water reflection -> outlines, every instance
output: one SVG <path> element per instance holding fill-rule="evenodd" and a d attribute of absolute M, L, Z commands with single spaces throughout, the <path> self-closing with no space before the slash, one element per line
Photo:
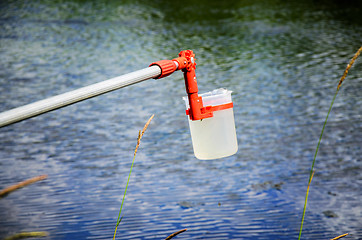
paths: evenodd
<path fill-rule="evenodd" d="M 199 161 L 194 158 L 182 98 L 185 93 L 181 72 L 164 79 L 146 82 L 4 128 L 0 132 L 0 188 L 36 175 L 48 173 L 48 179 L 13 193 L 0 201 L 0 238 L 19 231 L 45 230 L 50 232 L 50 239 L 98 239 L 112 236 L 129 169 L 138 131 L 152 113 L 156 116 L 143 139 L 135 164 L 124 208 L 124 216 L 117 235 L 119 239 L 161 239 L 178 229 L 189 228 L 179 239 L 288 239 L 297 237 L 311 161 L 323 122 L 338 81 L 348 61 L 359 47 L 362 29 L 357 7 L 340 5 L 339 1 L 298 2 L 202 1 L 171 2 L 167 1 L 125 1 L 79 1 L 65 2 L 41 1 L 23 2 L 1 2 L 0 9 L 0 103 L 1 111 L 139 69 L 156 60 L 175 57 L 181 49 L 192 49 L 197 55 L 197 73 L 200 91 L 205 92 L 222 86 L 233 90 L 239 149 L 237 155 L 218 161 Z M 357 61 L 337 98 L 328 123 L 317 160 L 315 177 L 312 185 L 303 235 L 309 239 L 327 239 L 349 231 L 352 240 L 362 236 L 358 223 L 361 218 L 360 203 L 361 110 L 360 106 L 361 64 Z"/>

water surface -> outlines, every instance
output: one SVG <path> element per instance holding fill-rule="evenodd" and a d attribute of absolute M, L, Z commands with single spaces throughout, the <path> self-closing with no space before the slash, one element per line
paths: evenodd
<path fill-rule="evenodd" d="M 112 237 L 129 171 L 138 133 L 151 114 L 156 115 L 143 138 L 135 163 L 123 211 L 124 217 L 118 229 L 117 239 L 161 239 L 178 230 L 188 228 L 177 239 L 297 239 L 310 167 L 321 129 L 338 82 L 347 64 L 362 43 L 361 5 L 347 5 L 334 1 L 283 2 L 279 1 L 184 1 L 179 3 L 172 1 L 72 1 L 44 1 L 4 1 L 0 5 L 0 112 L 146 67 L 153 61 L 175 58 L 180 50 L 191 49 L 196 53 L 199 90 L 203 93 L 223 86 L 233 91 L 234 110 L 239 146 L 238 154 L 221 160 L 201 161 L 194 158 L 182 97 L 185 93 L 182 73 L 178 72 L 164 79 L 147 81 L 0 129 L 0 188 L 37 175 L 48 174 L 48 179 L 17 191 L 0 200 L 0 238 L 22 231 L 49 231 L 49 239 L 108 239 Z M 359 59 L 351 70 L 337 98 L 328 122 L 315 166 L 316 172 L 311 187 L 302 239 L 329 239 L 349 231 L 349 239 L 361 239 L 362 152 L 361 117 L 362 64 Z"/>

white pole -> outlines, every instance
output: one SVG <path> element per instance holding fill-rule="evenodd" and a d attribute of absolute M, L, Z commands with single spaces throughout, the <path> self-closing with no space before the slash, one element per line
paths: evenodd
<path fill-rule="evenodd" d="M 154 64 L 153 66 L 127 74 L 104 81 L 55 96 L 42 100 L 7 111 L 0 113 L 0 128 L 44 113 L 87 99 L 112 91 L 152 78 L 154 78 L 161 75 L 161 68 Z"/>

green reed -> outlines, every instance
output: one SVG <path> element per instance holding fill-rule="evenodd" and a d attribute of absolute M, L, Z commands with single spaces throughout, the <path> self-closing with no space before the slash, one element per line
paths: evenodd
<path fill-rule="evenodd" d="M 361 46 L 350 61 L 345 70 L 340 80 L 335 93 L 328 112 L 325 120 L 323 126 L 319 139 L 314 156 L 310 173 L 307 190 L 305 198 L 305 200 L 302 218 L 301 223 L 298 240 L 300 240 L 301 237 L 304 220 L 306 209 L 309 191 L 310 186 L 314 173 L 314 168 L 315 162 L 319 148 L 323 134 L 330 113 L 337 95 L 341 86 L 347 75 L 349 70 L 352 66 L 360 54 L 362 50 L 362 46 Z"/>
<path fill-rule="evenodd" d="M 118 226 L 120 223 L 123 217 L 123 215 L 121 218 L 121 215 L 122 209 L 126 194 L 129 182 L 133 167 L 136 154 L 140 144 L 141 139 L 143 135 L 147 128 L 154 116 L 153 114 L 146 123 L 143 129 L 139 131 L 138 137 L 137 140 L 137 144 L 135 149 L 133 158 L 129 174 L 123 197 L 117 221 L 115 228 L 113 239 L 113 240 L 115 239 Z"/>

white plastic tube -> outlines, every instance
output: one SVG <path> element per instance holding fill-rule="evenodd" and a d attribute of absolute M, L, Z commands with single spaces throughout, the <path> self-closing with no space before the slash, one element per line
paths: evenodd
<path fill-rule="evenodd" d="M 0 127 L 3 127 L 47 112 L 73 104 L 99 95 L 125 87 L 148 79 L 158 77 L 161 73 L 161 68 L 156 65 L 150 67 L 104 81 L 68 92 L 42 100 L 7 111 L 0 113 Z"/>

